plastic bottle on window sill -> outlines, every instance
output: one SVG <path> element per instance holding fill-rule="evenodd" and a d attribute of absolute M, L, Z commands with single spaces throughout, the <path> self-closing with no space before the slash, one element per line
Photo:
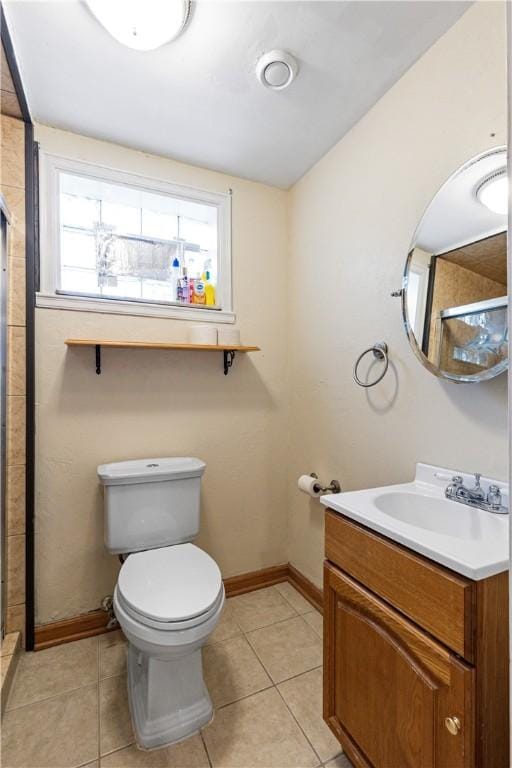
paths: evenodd
<path fill-rule="evenodd" d="M 198 278 L 193 281 L 191 288 L 191 303 L 196 304 L 202 305 L 206 304 L 205 285 L 201 278 Z"/>
<path fill-rule="evenodd" d="M 180 301 L 179 295 L 178 295 L 180 279 L 180 265 L 179 261 L 177 257 L 175 257 L 172 263 L 171 274 L 171 294 L 172 300 Z"/>
<path fill-rule="evenodd" d="M 187 270 L 186 267 L 183 267 L 183 272 L 182 277 L 180 282 L 181 284 L 181 296 L 179 301 L 185 303 L 190 303 L 190 289 L 189 282 L 187 274 Z"/>
<path fill-rule="evenodd" d="M 206 270 L 205 277 L 205 291 L 206 305 L 210 306 L 214 306 L 216 302 L 216 298 L 215 289 L 214 285 L 210 281 L 210 272 Z"/>

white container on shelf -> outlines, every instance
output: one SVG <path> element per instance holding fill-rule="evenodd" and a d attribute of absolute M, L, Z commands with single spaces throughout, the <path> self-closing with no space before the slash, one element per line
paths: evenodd
<path fill-rule="evenodd" d="M 218 329 L 218 344 L 221 346 L 232 346 L 236 347 L 241 345 L 240 332 L 239 328 L 227 327 L 222 327 Z"/>
<path fill-rule="evenodd" d="M 207 345 L 216 346 L 218 342 L 217 329 L 215 326 L 207 325 L 190 325 L 188 332 L 188 343 L 195 345 Z"/>

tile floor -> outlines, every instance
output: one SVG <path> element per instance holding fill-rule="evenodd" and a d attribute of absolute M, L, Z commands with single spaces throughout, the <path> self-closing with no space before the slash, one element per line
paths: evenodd
<path fill-rule="evenodd" d="M 135 748 L 127 702 L 125 669 L 126 647 L 122 634 L 117 632 L 64 645 L 21 657 L 8 701 L 2 729 L 2 768 L 76 768 L 83 765 L 92 768 L 258 768 L 350 768 L 350 764 L 322 719 L 322 623 L 320 614 L 289 584 L 285 583 L 229 599 L 220 622 L 203 653 L 205 678 L 216 710 L 214 721 L 198 735 L 164 750 L 143 752 Z"/>

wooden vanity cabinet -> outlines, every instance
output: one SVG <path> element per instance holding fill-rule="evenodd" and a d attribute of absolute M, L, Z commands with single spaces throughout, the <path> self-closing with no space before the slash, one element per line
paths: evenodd
<path fill-rule="evenodd" d="M 324 569 L 324 718 L 357 768 L 509 768 L 508 718 L 508 573 L 504 573 L 476 582 L 466 579 L 329 510 L 326 519 L 326 559 Z"/>

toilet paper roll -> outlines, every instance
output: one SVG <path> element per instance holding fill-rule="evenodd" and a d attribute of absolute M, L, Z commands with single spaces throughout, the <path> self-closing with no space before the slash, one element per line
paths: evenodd
<path fill-rule="evenodd" d="M 201 325 L 191 325 L 188 331 L 188 341 L 190 344 L 203 345 L 217 345 L 217 329 L 215 326 Z"/>
<path fill-rule="evenodd" d="M 301 475 L 298 480 L 298 487 L 302 492 L 306 493 L 312 497 L 317 498 L 322 495 L 322 491 L 320 488 L 318 479 L 310 476 L 311 475 Z"/>
<path fill-rule="evenodd" d="M 241 346 L 240 332 L 239 328 L 227 327 L 223 327 L 218 329 L 218 344 L 222 346 Z"/>

